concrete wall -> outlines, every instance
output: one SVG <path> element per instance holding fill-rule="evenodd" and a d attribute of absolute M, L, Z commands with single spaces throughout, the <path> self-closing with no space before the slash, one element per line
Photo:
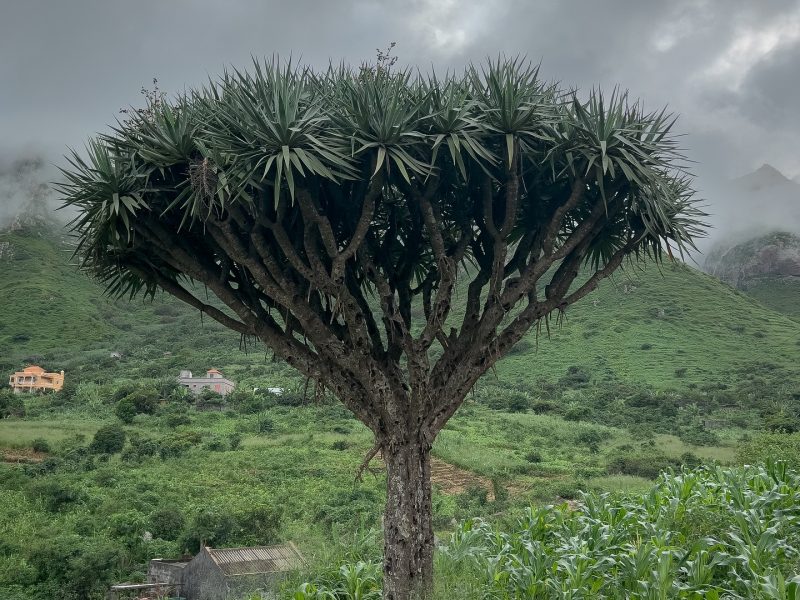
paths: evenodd
<path fill-rule="evenodd" d="M 187 565 L 187 561 L 179 561 L 154 559 L 150 561 L 148 568 L 147 579 L 148 583 L 171 583 L 180 584 L 184 567 Z"/>
<path fill-rule="evenodd" d="M 286 573 L 268 573 L 266 574 L 248 575 L 229 577 L 228 580 L 232 598 L 246 598 L 250 594 L 257 592 L 261 592 L 264 598 L 277 598 L 276 591 L 280 583 L 285 577 Z"/>
<path fill-rule="evenodd" d="M 211 558 L 206 549 L 202 548 L 198 554 L 183 569 L 182 576 L 181 595 L 188 600 L 228 600 L 229 594 L 228 582 L 216 564 Z"/>
<path fill-rule="evenodd" d="M 194 394 L 199 394 L 204 388 L 208 388 L 225 396 L 233 390 L 235 386 L 232 381 L 224 378 L 197 377 L 191 378 L 179 378 L 179 383 Z"/>

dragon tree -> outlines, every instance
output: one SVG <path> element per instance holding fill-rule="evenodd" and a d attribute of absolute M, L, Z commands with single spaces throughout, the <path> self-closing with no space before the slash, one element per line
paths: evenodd
<path fill-rule="evenodd" d="M 166 291 L 244 337 L 260 340 L 295 369 L 328 389 L 373 432 L 386 465 L 387 496 L 384 520 L 384 599 L 399 600 L 426 596 L 431 589 L 433 548 L 430 454 L 435 438 L 479 379 L 531 329 L 585 296 L 625 262 L 662 258 L 690 248 L 704 226 L 673 130 L 674 118 L 664 111 L 649 113 L 622 93 L 581 95 L 539 78 L 538 69 L 522 59 L 499 59 L 442 77 L 398 69 L 332 67 L 321 72 L 276 61 L 254 62 L 251 71 L 235 70 L 171 100 L 159 99 L 90 141 L 84 153 L 71 153 L 62 188 L 66 204 L 79 211 L 73 223 L 83 268 L 107 285 L 108 294 L 132 297 Z M 220 302 L 209 303 L 205 291 L 210 290 Z M 536 356 L 546 362 L 546 344 Z"/>

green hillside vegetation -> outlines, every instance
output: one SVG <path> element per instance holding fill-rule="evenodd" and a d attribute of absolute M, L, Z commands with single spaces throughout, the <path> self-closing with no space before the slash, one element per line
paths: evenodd
<path fill-rule="evenodd" d="M 645 269 L 630 268 L 610 281 L 604 281 L 594 293 L 568 310 L 561 326 L 551 322 L 549 340 L 544 330 L 537 339 L 532 335 L 497 367 L 500 379 L 518 382 L 565 373 L 571 366 L 579 366 L 593 373 L 596 378 L 621 380 L 649 384 L 660 389 L 714 383 L 732 384 L 743 378 L 745 369 L 760 359 L 779 368 L 794 368 L 800 355 L 800 328 L 797 323 L 695 269 L 682 264 L 649 265 Z"/>
<path fill-rule="evenodd" d="M 101 288 L 69 265 L 70 250 L 61 234 L 37 227 L 0 233 L 0 244 L 7 242 L 0 264 L 0 366 L 5 374 L 30 362 L 67 373 L 65 391 L 54 395 L 14 397 L 0 388 L 0 393 L 0 504 L 0 596 L 12 600 L 102 598 L 110 582 L 143 580 L 147 560 L 195 550 L 202 539 L 217 547 L 295 541 L 308 561 L 308 568 L 287 580 L 283 597 L 314 586 L 338 589 L 348 584 L 339 571 L 379 586 L 380 517 L 385 499 L 380 459 L 355 483 L 356 471 L 372 443 L 370 432 L 337 403 L 259 346 L 243 346 L 239 337 L 172 299 L 113 301 L 103 297 Z M 623 495 L 638 504 L 662 471 L 706 464 L 743 464 L 781 458 L 800 466 L 798 437 L 800 397 L 800 324 L 690 267 L 669 264 L 617 276 L 538 335 L 532 333 L 483 380 L 434 445 L 434 519 L 441 540 L 456 536 L 436 561 L 440 597 L 491 598 L 498 590 L 483 575 L 500 551 L 488 542 L 488 527 L 517 539 L 524 535 L 518 521 L 529 506 L 582 502 L 582 493 Z M 220 411 L 204 412 L 174 381 L 179 369 L 220 368 L 238 387 Z M 474 562 L 452 553 L 476 516 L 488 521 L 465 549 Z M 756 576 L 789 577 L 797 570 L 783 563 Z M 562 532 L 583 522 L 553 513 Z M 684 520 L 673 529 L 683 535 L 703 533 Z M 718 565 L 710 581 L 725 589 L 724 570 Z M 701 474 L 698 486 L 731 485 L 711 481 L 716 475 Z M 511 577 L 507 556 L 497 572 Z M 550 547 L 552 560 L 566 560 L 566 555 Z M 676 585 L 684 581 L 673 567 L 669 572 Z M 269 387 L 284 388 L 280 396 L 265 391 Z"/>
<path fill-rule="evenodd" d="M 0 304 L 3 308 L 0 318 L 0 347 L 7 348 L 14 354 L 30 350 L 39 352 L 55 348 L 79 347 L 108 335 L 113 330 L 98 307 L 105 303 L 98 295 L 98 288 L 92 284 L 70 264 L 71 251 L 67 243 L 66 235 L 59 235 L 49 227 L 41 225 L 13 231 L 0 232 L 0 245 L 5 249 L 0 254 Z"/>
<path fill-rule="evenodd" d="M 776 311 L 787 315 L 796 320 L 800 319 L 800 278 L 798 268 L 800 257 L 800 235 L 786 231 L 774 231 L 767 234 L 754 237 L 731 247 L 720 243 L 707 255 L 704 266 L 705 270 L 757 300 L 764 305 Z"/>
<path fill-rule="evenodd" d="M 495 377 L 505 384 L 535 387 L 537 379 L 557 381 L 575 366 L 590 373 L 592 381 L 619 380 L 659 388 L 688 387 L 720 383 L 730 385 L 747 378 L 753 364 L 763 360 L 775 369 L 793 369 L 800 354 L 800 325 L 693 268 L 680 264 L 649 265 L 643 269 L 632 266 L 601 286 L 583 302 L 570 308 L 559 321 L 552 320 L 548 331 L 531 332 L 497 368 Z M 159 296 L 155 302 L 111 300 L 102 295 L 102 289 L 70 265 L 70 249 L 63 237 L 38 229 L 0 233 L 0 241 L 9 243 L 13 251 L 11 259 L 0 259 L 0 300 L 4 308 L 0 321 L 0 343 L 10 351 L 3 353 L 5 369 L 28 355 L 39 354 L 54 362 L 77 358 L 73 351 L 118 351 L 143 358 L 151 354 L 173 352 L 173 358 L 150 368 L 165 373 L 181 360 L 213 348 L 217 364 L 264 364 L 262 350 L 251 348 L 259 358 L 241 353 L 239 337 L 206 318 L 202 324 L 199 314 L 170 297 Z M 463 289 L 452 312 L 459 314 L 458 301 L 466 295 Z"/>
<path fill-rule="evenodd" d="M 765 276 L 749 280 L 747 288 L 744 292 L 764 305 L 778 312 L 785 314 L 795 320 L 800 321 L 800 277 L 791 278 L 772 276 Z"/>

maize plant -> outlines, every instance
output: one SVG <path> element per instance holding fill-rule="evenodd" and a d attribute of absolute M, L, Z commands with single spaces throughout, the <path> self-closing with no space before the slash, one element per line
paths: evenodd
<path fill-rule="evenodd" d="M 800 545 L 800 475 L 787 470 L 780 462 L 764 466 L 733 469 L 709 467 L 664 474 L 648 494 L 619 498 L 608 494 L 585 494 L 577 510 L 570 510 L 566 505 L 527 509 L 512 532 L 495 530 L 486 522 L 476 519 L 465 522 L 438 551 L 455 563 L 469 562 L 484 579 L 484 598 L 521 599 L 557 599 L 602 598 L 625 600 L 708 599 L 800 599 L 800 577 L 797 573 Z M 716 535 L 707 537 L 699 526 L 710 513 L 721 520 L 714 527 Z"/>

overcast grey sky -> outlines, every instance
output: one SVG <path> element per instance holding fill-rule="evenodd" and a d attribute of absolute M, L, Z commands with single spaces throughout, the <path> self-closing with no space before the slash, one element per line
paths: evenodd
<path fill-rule="evenodd" d="M 158 77 L 162 91 L 173 92 L 201 84 L 227 65 L 247 66 L 251 56 L 291 55 L 322 67 L 331 59 L 356 63 L 374 58 L 376 49 L 396 40 L 395 53 L 403 63 L 444 70 L 497 53 L 524 54 L 541 64 L 546 77 L 585 89 L 598 85 L 608 89 L 619 84 L 653 108 L 666 105 L 682 115 L 677 129 L 686 133 L 685 146 L 697 164 L 698 185 L 749 172 L 763 163 L 771 163 L 789 177 L 800 175 L 800 0 L 372 0 L 260 0 L 0 0 L 0 159 L 36 150 L 58 164 L 67 146 L 81 146 L 84 140 L 113 121 L 121 107 L 140 103 L 139 89 Z"/>

